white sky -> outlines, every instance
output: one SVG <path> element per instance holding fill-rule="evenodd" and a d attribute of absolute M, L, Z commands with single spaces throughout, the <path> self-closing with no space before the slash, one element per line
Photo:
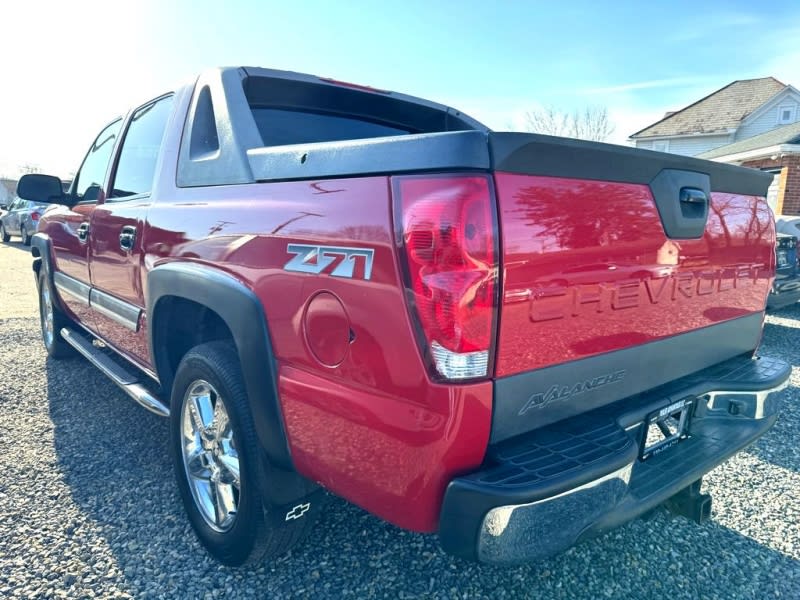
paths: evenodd
<path fill-rule="evenodd" d="M 521 128 L 525 112 L 539 104 L 569 109 L 591 105 L 606 106 L 617 129 L 611 141 L 623 143 L 632 132 L 736 79 L 773 75 L 787 83 L 800 84 L 800 2 L 784 2 L 766 17 L 754 4 L 753 12 L 724 14 L 721 6 L 675 11 L 658 3 L 632 3 L 642 11 L 610 11 L 601 3 L 574 1 L 568 6 L 510 0 L 501 12 L 483 0 L 459 0 L 460 10 L 422 0 L 403 0 L 402 9 L 386 11 L 382 3 L 350 0 L 346 3 L 306 0 L 302 3 L 276 0 L 145 0 L 138 2 L 75 0 L 67 2 L 39 0 L 0 0 L 0 177 L 16 177 L 27 163 L 66 179 L 78 167 L 86 148 L 103 125 L 132 105 L 147 100 L 206 67 L 245 64 L 308 72 L 400 91 L 453 105 L 496 129 Z M 671 23 L 651 13 L 659 9 L 681 22 Z M 572 19 L 569 33 L 558 29 L 566 17 Z M 501 35 L 489 37 L 484 32 L 497 30 Z"/>
<path fill-rule="evenodd" d="M 108 43 L 114 35 L 109 26 L 117 23 L 127 31 L 142 29 L 147 25 L 136 18 L 136 11 L 128 11 L 123 24 L 119 23 L 121 7 L 113 2 L 97 2 L 85 3 L 28 1 L 3 5 L 0 32 L 0 86 L 0 176 L 16 176 L 21 164 L 34 164 L 50 173 L 65 177 L 78 167 L 83 154 L 102 126 L 125 108 L 158 87 L 157 78 L 148 71 L 153 57 L 147 56 L 147 44 Z"/>

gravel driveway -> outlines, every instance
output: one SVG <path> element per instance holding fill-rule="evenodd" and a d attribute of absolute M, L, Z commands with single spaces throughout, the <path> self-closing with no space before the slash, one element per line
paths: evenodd
<path fill-rule="evenodd" d="M 584 543 L 551 560 L 524 567 L 501 569 L 468 563 L 442 554 L 435 536 L 403 532 L 338 499 L 332 500 L 313 537 L 289 554 L 255 569 L 230 570 L 210 561 L 193 536 L 178 498 L 167 453 L 167 422 L 132 403 L 84 359 L 56 363 L 46 360 L 39 333 L 35 288 L 28 249 L 13 243 L 0 246 L 0 597 L 237 597 L 546 598 L 800 598 L 800 409 L 797 405 L 800 372 L 795 368 L 780 422 L 767 436 L 707 477 L 705 487 L 714 497 L 713 520 L 701 527 L 659 509 L 650 519 L 636 521 L 604 537 Z M 761 353 L 783 356 L 800 366 L 800 304 L 769 316 Z"/>

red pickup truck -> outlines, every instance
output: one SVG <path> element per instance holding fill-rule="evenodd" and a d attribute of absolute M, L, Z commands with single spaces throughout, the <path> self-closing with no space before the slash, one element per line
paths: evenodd
<path fill-rule="evenodd" d="M 67 194 L 56 177 L 28 174 L 18 183 L 20 197 L 51 203 L 32 242 L 44 343 L 51 358 L 81 353 L 144 407 L 168 418 L 177 483 L 192 526 L 211 555 L 233 566 L 289 549 L 311 528 L 328 490 L 405 529 L 439 533 L 445 551 L 489 563 L 530 562 L 614 527 L 663 503 L 700 521 L 710 512 L 710 497 L 699 492 L 700 477 L 766 432 L 778 418 L 778 393 L 791 373 L 786 362 L 758 356 L 765 305 L 775 271 L 775 230 L 764 196 L 771 177 L 753 170 L 625 147 L 520 133 L 496 133 L 453 108 L 392 92 L 312 76 L 254 68 L 208 70 L 193 83 L 146 102 L 105 127 L 92 144 Z"/>

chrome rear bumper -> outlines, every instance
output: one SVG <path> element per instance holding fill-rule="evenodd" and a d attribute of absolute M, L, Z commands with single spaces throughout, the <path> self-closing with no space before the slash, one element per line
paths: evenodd
<path fill-rule="evenodd" d="M 642 459 L 641 449 L 644 442 L 646 415 L 670 402 L 662 398 L 647 403 L 629 402 L 613 418 L 615 430 L 610 429 L 608 410 L 585 416 L 580 430 L 560 424 L 531 433 L 529 440 L 517 440 L 514 447 L 504 447 L 493 453 L 494 460 L 479 472 L 454 480 L 447 489 L 440 522 L 440 534 L 444 548 L 454 554 L 492 564 L 511 564 L 527 562 L 553 555 L 584 539 L 620 525 L 661 504 L 764 434 L 777 420 L 782 390 L 787 386 L 791 368 L 781 361 L 761 358 L 761 364 L 750 370 L 732 369 L 729 384 L 695 396 L 687 437 L 665 451 Z M 620 442 L 623 434 L 629 443 Z"/>

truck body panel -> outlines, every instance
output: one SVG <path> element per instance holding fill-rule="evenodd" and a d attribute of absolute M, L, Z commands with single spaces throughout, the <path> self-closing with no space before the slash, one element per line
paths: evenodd
<path fill-rule="evenodd" d="M 263 304 L 279 370 L 280 400 L 295 467 L 300 473 L 347 497 L 356 493 L 359 505 L 401 526 L 422 532 L 435 530 L 442 491 L 455 474 L 480 465 L 488 439 L 491 416 L 491 384 L 486 383 L 455 390 L 447 386 L 431 387 L 418 353 L 401 290 L 393 243 L 388 182 L 386 177 L 363 178 L 175 189 L 166 201 L 157 202 L 149 209 L 146 226 L 144 263 L 155 268 L 167 261 L 186 261 L 221 269 L 236 276 L 255 291 Z M 334 262 L 317 277 L 284 269 L 292 256 L 286 252 L 290 244 L 374 249 L 369 281 L 365 279 L 365 261 L 357 257 L 353 277 L 333 277 Z M 345 330 L 308 317 L 323 295 L 333 295 L 344 309 Z M 340 344 L 345 350 L 333 362 L 322 363 L 314 348 Z M 184 216 L 191 209 L 191 221 Z"/>
<path fill-rule="evenodd" d="M 496 374 L 500 377 L 649 342 L 764 310 L 773 270 L 774 230 L 760 224 L 769 220 L 769 210 L 763 199 L 730 194 L 713 194 L 708 224 L 701 240 L 673 240 L 666 237 L 647 186 L 500 174 L 496 176 L 505 253 L 503 305 Z"/>
<path fill-rule="evenodd" d="M 503 302 L 497 352 L 497 389 L 514 393 L 497 395 L 492 439 L 496 441 L 638 393 L 756 348 L 760 340 L 763 312 L 774 274 L 774 231 L 769 225 L 769 210 L 763 198 L 725 193 L 712 193 L 708 222 L 701 239 L 675 240 L 666 237 L 648 186 L 640 185 L 498 173 L 496 177 L 505 252 Z M 719 333 L 689 336 L 684 343 L 672 338 L 752 315 L 756 326 L 736 326 L 737 335 Z M 548 378 L 541 369 L 563 364 L 570 365 Z M 619 354 L 625 349 L 640 348 L 639 352 Z"/>

